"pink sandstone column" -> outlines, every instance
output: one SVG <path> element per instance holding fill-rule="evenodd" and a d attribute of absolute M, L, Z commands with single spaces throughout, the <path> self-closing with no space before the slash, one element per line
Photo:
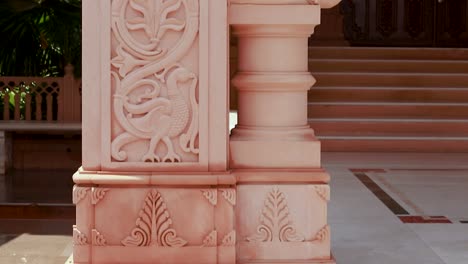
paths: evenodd
<path fill-rule="evenodd" d="M 307 121 L 307 92 L 316 81 L 308 71 L 307 40 L 320 22 L 320 1 L 304 0 L 230 0 L 229 21 L 234 36 L 238 37 L 238 73 L 233 80 L 233 84 L 238 90 L 238 124 L 231 134 L 230 149 L 230 165 L 237 179 L 237 199 L 236 218 L 237 240 L 237 263 L 335 263 L 330 252 L 330 229 L 327 223 L 327 203 L 329 199 L 329 175 L 321 168 L 320 153 L 320 145 Z M 322 1 L 322 7 L 329 7 L 338 2 Z"/>
<path fill-rule="evenodd" d="M 72 201 L 76 204 L 77 217 L 73 232 L 74 252 L 74 263 L 178 264 L 183 263 L 235 263 L 235 241 L 234 208 L 236 202 L 235 177 L 228 172 L 228 60 L 228 47 L 227 0 L 83 0 L 83 165 L 73 177 L 75 184 Z"/>

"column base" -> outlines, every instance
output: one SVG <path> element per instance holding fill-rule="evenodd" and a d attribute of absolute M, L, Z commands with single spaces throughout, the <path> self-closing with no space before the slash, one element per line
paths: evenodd
<path fill-rule="evenodd" d="M 234 208 L 236 201 L 236 190 L 226 185 L 165 185 L 133 185 L 127 184 L 122 186 L 111 184 L 79 184 L 74 187 L 73 200 L 76 205 L 77 219 L 73 234 L 74 249 L 73 253 L 74 263 L 100 264 L 113 263 L 169 264 L 196 263 L 202 264 L 235 263 L 235 247 L 236 235 L 234 221 Z M 216 180 L 217 175 L 210 175 Z M 133 175 L 126 175 L 127 179 Z"/>
<path fill-rule="evenodd" d="M 237 262 L 237 264 L 336 264 L 336 260 L 332 255 L 331 259 L 317 260 L 290 260 L 270 261 L 251 261 Z"/>

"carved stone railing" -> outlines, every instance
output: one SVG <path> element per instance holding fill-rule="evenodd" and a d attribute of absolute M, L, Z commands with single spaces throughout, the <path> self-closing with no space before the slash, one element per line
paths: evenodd
<path fill-rule="evenodd" d="M 67 74 L 63 77 L 20 77 L 0 76 L 0 95 L 2 110 L 0 120 L 5 121 L 36 121 L 49 122 L 72 123 L 77 123 L 81 122 L 81 80 L 73 77 L 72 68 L 67 68 Z"/>

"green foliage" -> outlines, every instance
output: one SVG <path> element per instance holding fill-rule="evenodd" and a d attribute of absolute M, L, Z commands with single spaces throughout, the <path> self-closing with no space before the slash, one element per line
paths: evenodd
<path fill-rule="evenodd" d="M 80 76 L 81 72 L 81 0 L 3 0 L 0 4 L 0 33 L 3 37 L 0 43 L 0 75 L 7 76 L 59 76 L 64 74 L 64 67 L 70 63 L 75 65 L 75 75 Z"/>

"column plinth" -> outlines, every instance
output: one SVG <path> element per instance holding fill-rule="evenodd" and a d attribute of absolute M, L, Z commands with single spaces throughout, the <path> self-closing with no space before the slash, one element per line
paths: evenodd
<path fill-rule="evenodd" d="M 238 125 L 231 131 L 230 144 L 230 165 L 237 180 L 237 203 L 236 214 L 237 244 L 237 263 L 335 263 L 330 252 L 330 228 L 327 222 L 327 204 L 330 198 L 329 175 L 321 168 L 320 151 L 320 142 L 316 139 L 313 129 L 308 126 L 307 111 L 307 94 L 315 80 L 308 70 L 308 38 L 320 22 L 320 6 L 312 4 L 319 1 L 294 0 L 290 1 L 255 1 L 239 0 L 231 2 L 229 14 L 232 33 L 238 40 L 238 72 L 231 82 L 238 91 Z"/>

